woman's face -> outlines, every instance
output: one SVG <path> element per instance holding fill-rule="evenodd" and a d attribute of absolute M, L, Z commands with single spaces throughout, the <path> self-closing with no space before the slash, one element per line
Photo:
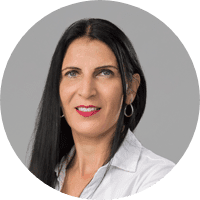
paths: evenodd
<path fill-rule="evenodd" d="M 90 40 L 87 38 L 81 38 L 73 41 L 70 45 L 63 60 L 62 67 L 62 76 L 60 84 L 60 96 L 62 109 L 65 117 L 73 133 L 83 134 L 88 137 L 97 137 L 108 131 L 115 130 L 118 118 L 120 113 L 123 97 L 122 82 L 116 58 L 114 54 L 106 44 L 97 40 Z"/>

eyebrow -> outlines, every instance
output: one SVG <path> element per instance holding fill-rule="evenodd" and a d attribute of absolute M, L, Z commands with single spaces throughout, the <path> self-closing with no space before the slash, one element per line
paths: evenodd
<path fill-rule="evenodd" d="M 120 70 L 116 67 L 111 65 L 103 65 L 105 66 L 100 66 L 95 68 L 95 70 L 105 68 L 114 68 L 118 70 Z M 67 69 L 71 69 L 82 70 L 80 68 L 72 66 L 68 66 L 70 67 L 66 67 L 63 69 L 61 70 L 63 71 Z"/>

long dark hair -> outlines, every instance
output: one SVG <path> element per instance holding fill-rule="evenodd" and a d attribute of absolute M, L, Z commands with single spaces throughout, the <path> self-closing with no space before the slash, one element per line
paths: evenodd
<path fill-rule="evenodd" d="M 87 37 L 93 40 L 99 40 L 108 45 L 115 55 L 117 60 L 121 76 L 124 96 L 122 107 L 118 121 L 116 130 L 111 145 L 111 152 L 109 157 L 109 161 L 114 156 L 124 139 L 128 130 L 134 131 L 143 114 L 146 103 L 146 81 L 135 51 L 130 41 L 124 33 L 116 26 L 110 22 L 102 19 L 91 19 L 86 19 L 80 20 L 70 25 L 64 33 L 59 41 L 52 58 L 50 67 L 43 94 L 38 110 L 38 114 L 35 125 L 34 134 L 34 141 L 31 153 L 31 158 L 29 166 L 29 170 L 38 178 L 46 184 L 54 188 L 55 188 L 56 180 L 55 167 L 60 162 L 62 157 L 68 154 L 74 144 L 71 129 L 65 119 L 60 117 L 62 113 L 60 106 L 59 85 L 60 83 L 61 69 L 64 56 L 68 47 L 76 38 Z M 126 117 L 124 113 L 126 97 L 126 81 L 131 83 L 133 74 L 139 73 L 141 81 L 135 98 L 132 104 L 134 109 L 134 114 L 130 117 Z"/>

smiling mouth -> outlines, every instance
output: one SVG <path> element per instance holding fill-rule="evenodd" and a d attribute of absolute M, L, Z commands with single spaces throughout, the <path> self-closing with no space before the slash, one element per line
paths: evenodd
<path fill-rule="evenodd" d="M 76 107 L 76 110 L 83 112 L 88 112 L 97 111 L 101 109 L 102 108 L 92 107 L 87 108 L 85 107 Z"/>
<path fill-rule="evenodd" d="M 101 108 L 95 106 L 89 105 L 91 106 L 85 106 L 81 105 L 77 107 L 76 106 L 76 111 L 81 115 L 84 117 L 89 117 L 99 112 Z"/>

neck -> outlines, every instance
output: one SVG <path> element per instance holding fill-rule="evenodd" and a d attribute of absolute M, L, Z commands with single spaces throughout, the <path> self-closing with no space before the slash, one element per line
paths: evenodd
<path fill-rule="evenodd" d="M 98 137 L 87 137 L 83 135 L 73 131 L 72 132 L 75 144 L 76 152 L 73 163 L 73 168 L 78 171 L 78 172 L 80 176 L 84 176 L 88 175 L 95 174 L 98 169 L 105 164 L 105 163 L 109 157 L 111 149 L 111 141 L 113 137 L 114 129 L 110 130 L 109 130 L 105 133 Z"/>

